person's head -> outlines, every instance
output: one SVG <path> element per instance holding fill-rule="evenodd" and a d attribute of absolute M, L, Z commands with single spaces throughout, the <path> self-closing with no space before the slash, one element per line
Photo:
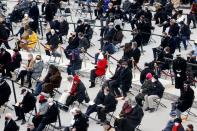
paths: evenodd
<path fill-rule="evenodd" d="M 32 7 L 37 6 L 36 2 L 34 1 L 32 1 Z"/>
<path fill-rule="evenodd" d="M 51 29 L 51 34 L 54 35 L 55 35 L 55 30 L 53 29 Z"/>
<path fill-rule="evenodd" d="M 108 5 L 108 8 L 111 9 L 113 8 L 113 3 L 110 2 Z"/>
<path fill-rule="evenodd" d="M 123 61 L 121 65 L 122 65 L 123 68 L 127 68 L 128 66 L 128 62 L 127 61 Z"/>
<path fill-rule="evenodd" d="M 179 126 L 182 122 L 181 118 L 176 118 L 174 121 L 174 125 L 177 126 Z"/>
<path fill-rule="evenodd" d="M 142 16 L 141 14 L 140 19 L 142 22 L 145 18 L 145 16 L 143 15 Z"/>
<path fill-rule="evenodd" d="M 79 31 L 78 36 L 81 40 L 84 36 L 85 35 L 81 32 L 80 33 Z"/>
<path fill-rule="evenodd" d="M 39 103 L 42 103 L 46 101 L 46 99 L 44 95 L 40 95 L 39 98 Z"/>
<path fill-rule="evenodd" d="M 79 19 L 77 22 L 78 27 L 79 26 L 83 24 L 83 21 Z"/>
<path fill-rule="evenodd" d="M 75 116 L 82 113 L 80 109 L 76 107 L 74 107 L 74 108 L 70 110 L 71 114 L 74 116 Z"/>
<path fill-rule="evenodd" d="M 14 53 L 18 53 L 20 51 L 16 48 L 13 49 Z"/>
<path fill-rule="evenodd" d="M 193 125 L 192 124 L 188 124 L 186 130 L 187 131 L 194 131 Z"/>
<path fill-rule="evenodd" d="M 173 121 L 174 121 L 177 116 L 175 111 L 171 111 L 169 115 L 170 118 L 169 119 Z"/>
<path fill-rule="evenodd" d="M 48 98 L 48 106 L 51 107 L 54 103 L 54 102 L 53 98 Z"/>
<path fill-rule="evenodd" d="M 107 84 L 105 84 L 104 87 L 104 95 L 107 96 L 110 92 L 110 90 Z"/>
<path fill-rule="evenodd" d="M 170 25 L 174 25 L 176 22 L 176 20 L 175 19 L 171 19 L 170 21 Z"/>
<path fill-rule="evenodd" d="M 120 25 L 119 24 L 115 26 L 115 28 L 117 31 L 121 31 L 122 30 Z"/>
<path fill-rule="evenodd" d="M 125 43 L 124 50 L 124 52 L 129 52 L 131 49 L 131 44 L 129 43 Z"/>
<path fill-rule="evenodd" d="M 132 48 L 135 49 L 137 48 L 137 43 L 138 42 L 134 41 L 132 43 Z"/>
<path fill-rule="evenodd" d="M 0 16 L 0 23 L 2 23 L 3 22 L 5 18 L 2 16 Z"/>
<path fill-rule="evenodd" d="M 78 75 L 75 75 L 73 79 L 73 83 L 76 84 L 78 84 L 80 81 L 80 79 Z"/>
<path fill-rule="evenodd" d="M 5 120 L 11 120 L 12 118 L 12 114 L 10 113 L 6 113 L 5 116 Z"/>
<path fill-rule="evenodd" d="M 106 130 L 107 130 L 112 127 L 111 126 L 111 125 L 109 121 L 105 121 L 103 124 L 103 128 Z"/>
<path fill-rule="evenodd" d="M 41 56 L 39 55 L 37 55 L 35 59 L 35 61 L 36 63 L 41 61 Z"/>
<path fill-rule="evenodd" d="M 28 91 L 26 90 L 28 89 L 23 88 L 21 91 L 21 95 L 24 95 L 25 96 Z"/>
<path fill-rule="evenodd" d="M 61 16 L 60 18 L 60 22 L 66 21 L 65 20 L 64 16 Z"/>
<path fill-rule="evenodd" d="M 164 49 L 165 53 L 170 53 L 170 48 L 169 47 L 165 47 Z"/>
<path fill-rule="evenodd" d="M 148 80 L 152 80 L 153 77 L 151 73 L 147 73 L 146 78 Z"/>
<path fill-rule="evenodd" d="M 177 58 L 181 58 L 181 54 L 179 53 L 177 53 L 176 56 Z"/>
<path fill-rule="evenodd" d="M 28 14 L 24 14 L 24 18 L 27 19 L 29 18 L 29 15 Z"/>
<path fill-rule="evenodd" d="M 29 53 L 28 56 L 28 60 L 32 60 L 33 58 L 33 54 Z"/>
<path fill-rule="evenodd" d="M 71 75 L 70 74 L 67 78 L 68 82 L 72 83 L 73 81 L 73 76 Z"/>
<path fill-rule="evenodd" d="M 187 91 L 190 87 L 190 81 L 185 81 L 184 84 L 184 91 Z"/>
<path fill-rule="evenodd" d="M 111 21 L 108 25 L 108 28 L 112 29 L 114 27 L 114 23 L 112 22 Z"/>

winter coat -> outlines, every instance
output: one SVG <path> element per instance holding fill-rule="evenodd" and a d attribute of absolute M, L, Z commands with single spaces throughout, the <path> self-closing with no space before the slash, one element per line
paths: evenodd
<path fill-rule="evenodd" d="M 4 105 L 9 99 L 9 98 L 11 94 L 11 90 L 9 85 L 6 81 L 2 80 L 0 83 L 0 106 Z"/>
<path fill-rule="evenodd" d="M 102 60 L 98 60 L 96 70 L 96 72 L 95 72 L 97 76 L 100 76 L 105 75 L 106 71 L 107 64 L 107 60 L 105 58 Z"/>
<path fill-rule="evenodd" d="M 120 78 L 119 85 L 121 85 L 121 88 L 122 90 L 127 92 L 131 86 L 132 80 L 132 73 L 130 69 L 128 68 L 124 69 L 122 69 L 120 74 Z"/>

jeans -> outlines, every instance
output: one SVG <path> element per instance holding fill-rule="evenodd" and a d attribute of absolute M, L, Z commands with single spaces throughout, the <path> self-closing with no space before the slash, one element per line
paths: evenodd
<path fill-rule="evenodd" d="M 34 93 L 37 97 L 42 91 L 42 84 L 44 83 L 38 82 L 37 82 Z"/>
<path fill-rule="evenodd" d="M 182 36 L 181 40 L 182 40 L 185 50 L 187 50 L 187 40 L 189 40 L 189 37 L 187 36 Z"/>

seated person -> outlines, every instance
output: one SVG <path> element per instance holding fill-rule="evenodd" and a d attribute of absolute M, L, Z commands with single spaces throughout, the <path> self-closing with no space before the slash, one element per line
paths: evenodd
<path fill-rule="evenodd" d="M 5 104 L 5 103 L 9 101 L 9 98 L 11 94 L 11 90 L 9 85 L 5 80 L 1 79 L 0 80 L 0 107 Z"/>
<path fill-rule="evenodd" d="M 70 52 L 69 57 L 70 62 L 67 69 L 68 76 L 69 75 L 75 75 L 77 70 L 80 70 L 82 65 L 82 59 L 80 57 L 80 51 L 82 50 L 78 49 L 74 49 Z"/>
<path fill-rule="evenodd" d="M 61 75 L 60 71 L 59 70 L 56 66 L 52 65 L 50 65 L 49 68 L 49 70 L 43 81 L 38 81 L 36 85 L 34 93 L 36 96 L 40 94 L 41 92 L 48 93 L 51 95 L 53 95 L 53 91 L 55 88 L 59 88 L 61 83 L 62 78 Z"/>
<path fill-rule="evenodd" d="M 115 97 L 123 97 L 120 99 L 125 99 L 125 98 L 127 95 L 127 93 L 131 87 L 132 77 L 132 73 L 129 67 L 128 68 L 128 63 L 125 61 L 121 63 L 121 68 L 118 78 L 115 82 L 115 85 L 114 83 L 112 84 L 111 82 L 110 87 L 111 91 L 115 93 L 114 94 L 117 96 Z M 119 88 L 120 88 L 122 92 L 120 92 Z"/>
<path fill-rule="evenodd" d="M 31 50 L 35 48 L 37 41 L 38 43 L 38 38 L 37 34 L 30 29 L 28 29 L 27 32 L 24 32 L 21 40 L 20 39 L 19 47 L 27 51 Z"/>
<path fill-rule="evenodd" d="M 190 87 L 189 83 L 190 85 L 190 83 L 186 81 L 184 84 L 184 88 L 179 89 L 181 90 L 181 94 L 177 102 L 173 103 L 172 106 L 172 110 L 176 110 L 177 117 L 181 118 L 181 113 L 184 112 L 190 108 L 191 108 L 194 100 L 194 90 Z"/>
<path fill-rule="evenodd" d="M 15 69 L 20 68 L 22 60 L 22 58 L 20 57 L 22 57 L 18 49 L 15 49 L 13 50 L 14 52 L 12 56 L 11 61 L 8 65 L 7 63 L 6 70 L 6 75 L 11 78 L 12 78 L 11 71 L 12 73 Z"/>
<path fill-rule="evenodd" d="M 168 120 L 166 127 L 161 131 L 172 131 L 172 128 L 174 124 L 174 121 L 176 117 L 176 112 L 172 111 L 171 113 L 170 111 L 170 115 L 169 113 L 170 117 L 169 122 Z"/>
<path fill-rule="evenodd" d="M 48 105 L 47 99 L 46 99 L 44 95 L 40 95 L 39 98 L 39 106 L 37 114 L 33 117 L 32 121 L 34 125 L 35 128 L 37 128 L 40 122 L 47 111 L 49 106 Z"/>
<path fill-rule="evenodd" d="M 71 104 L 75 101 L 79 101 L 77 102 L 82 103 L 85 99 L 86 94 L 86 90 L 85 86 L 81 80 L 80 80 L 79 76 L 75 75 L 73 79 L 73 81 L 71 89 L 69 94 L 66 100 L 66 104 L 64 105 L 66 105 L 65 109 L 66 111 L 68 110 L 70 105 L 73 105 Z"/>
<path fill-rule="evenodd" d="M 114 36 L 113 37 L 112 42 L 114 45 L 121 44 L 124 36 L 121 28 L 120 25 L 116 25 L 115 28 L 116 32 Z"/>
<path fill-rule="evenodd" d="M 153 104 L 155 99 L 162 98 L 164 92 L 164 88 L 165 89 L 161 83 L 158 79 L 158 76 L 154 75 L 152 79 L 152 81 L 154 85 L 154 90 L 153 88 L 152 92 L 149 93 L 144 96 L 145 102 L 144 101 L 145 111 L 151 110 L 150 111 L 150 112 L 154 112 L 155 108 L 154 110 L 154 106 Z"/>
<path fill-rule="evenodd" d="M 70 36 L 68 41 L 68 45 L 64 51 L 65 54 L 68 59 L 69 59 L 69 55 L 73 49 L 77 49 L 79 45 L 79 38 L 76 33 L 77 32 L 74 32 L 70 33 Z"/>
<path fill-rule="evenodd" d="M 48 48 L 45 48 L 46 55 L 50 55 L 49 56 L 51 55 L 50 51 L 55 52 L 58 47 L 60 40 L 59 42 L 59 38 L 57 34 L 56 34 L 54 29 L 51 29 L 50 32 L 49 31 L 46 35 L 47 40 L 46 47 Z"/>
<path fill-rule="evenodd" d="M 39 123 L 38 128 L 37 126 L 36 131 L 43 131 L 46 126 L 47 125 L 51 123 L 52 123 L 56 122 L 58 117 L 59 111 L 58 107 L 57 106 L 54 102 L 52 98 L 49 98 L 48 101 L 48 105 L 49 107 L 46 112 L 43 116 L 40 122 Z"/>
<path fill-rule="evenodd" d="M 7 49 L 1 48 L 0 51 L 0 73 L 1 71 L 3 78 L 6 74 L 5 75 L 5 70 L 7 66 L 11 61 L 11 54 L 7 51 L 5 50 Z"/>
<path fill-rule="evenodd" d="M 97 63 L 97 67 L 96 65 L 95 69 L 91 70 L 90 76 L 90 80 L 91 84 L 89 88 L 91 88 L 95 87 L 95 81 L 96 77 L 99 77 L 105 75 L 107 66 L 107 62 L 108 63 L 106 58 L 103 58 L 105 57 L 101 54 L 103 53 L 100 53 L 99 58 L 97 59 L 99 59 Z"/>
<path fill-rule="evenodd" d="M 41 76 L 44 66 L 44 62 L 42 60 L 40 55 L 37 55 L 34 61 L 34 64 L 32 70 L 28 71 L 27 73 L 27 77 L 28 87 L 31 88 L 32 86 L 31 80 L 33 79 L 37 81 Z"/>
<path fill-rule="evenodd" d="M 140 104 L 142 106 L 143 105 L 142 102 L 144 100 L 144 96 L 149 94 L 152 93 L 153 89 L 154 91 L 154 85 L 152 81 L 153 76 L 152 75 L 151 73 L 147 73 L 146 78 L 146 79 L 143 84 L 141 88 L 140 92 L 135 98 L 138 104 Z"/>
<path fill-rule="evenodd" d="M 86 37 L 84 37 L 84 34 L 80 32 L 79 31 L 78 36 L 80 40 L 79 39 L 79 44 L 78 48 L 81 49 L 83 49 L 83 51 L 87 51 L 88 48 L 90 48 L 90 43 Z"/>
<path fill-rule="evenodd" d="M 73 121 L 71 125 L 70 126 L 65 128 L 64 131 L 88 131 L 89 124 L 88 121 L 89 121 L 87 117 L 84 115 L 83 114 L 79 108 L 73 108 L 71 111 L 71 112 L 73 116 L 72 122 Z"/>
<path fill-rule="evenodd" d="M 25 117 L 25 113 L 27 113 L 31 111 L 35 108 L 36 104 L 36 99 L 33 95 L 33 94 L 28 91 L 29 90 L 23 89 L 21 91 L 22 96 L 23 94 L 24 96 L 22 102 L 18 103 L 17 102 L 14 106 L 15 108 L 16 116 L 19 117 L 15 120 L 17 121 L 22 120 L 22 123 L 20 124 L 25 124 L 26 122 Z"/>
<path fill-rule="evenodd" d="M 112 112 L 116 110 L 117 101 L 114 96 L 115 95 L 111 94 L 109 89 L 106 83 L 105 85 L 104 83 L 103 87 L 98 93 L 94 101 L 95 102 L 89 102 L 89 105 L 87 109 L 85 114 L 88 115 L 88 116 L 94 112 L 97 112 L 98 114 L 98 118 L 102 121 L 100 122 L 104 122 L 106 119 L 106 114 L 110 112 Z"/>
<path fill-rule="evenodd" d="M 129 128 L 129 131 L 135 131 L 135 128 L 139 125 L 140 125 L 141 122 L 144 115 L 144 113 L 142 107 L 135 102 L 137 101 L 133 101 L 129 100 L 125 102 L 119 115 L 120 116 L 116 118 L 114 125 L 116 127 L 117 131 L 128 131 Z"/>
<path fill-rule="evenodd" d="M 22 66 L 22 69 L 19 74 L 16 80 L 14 81 L 19 82 L 17 81 L 21 80 L 21 87 L 25 85 L 24 84 L 25 77 L 29 71 L 32 71 L 34 64 L 35 60 L 34 62 L 33 55 L 31 54 L 32 53 L 28 54 L 28 59 L 27 64 Z"/>

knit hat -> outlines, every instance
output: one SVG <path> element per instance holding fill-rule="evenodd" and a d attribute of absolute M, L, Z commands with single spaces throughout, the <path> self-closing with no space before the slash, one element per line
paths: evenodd
<path fill-rule="evenodd" d="M 148 73 L 146 76 L 147 81 L 148 80 L 152 79 L 152 77 L 153 77 L 151 73 Z"/>
<path fill-rule="evenodd" d="M 44 95 L 40 95 L 39 100 L 39 102 L 41 102 L 45 100 L 46 99 Z"/>
<path fill-rule="evenodd" d="M 179 118 L 177 118 L 173 121 L 176 123 L 177 122 L 178 123 L 182 123 L 182 120 Z"/>

